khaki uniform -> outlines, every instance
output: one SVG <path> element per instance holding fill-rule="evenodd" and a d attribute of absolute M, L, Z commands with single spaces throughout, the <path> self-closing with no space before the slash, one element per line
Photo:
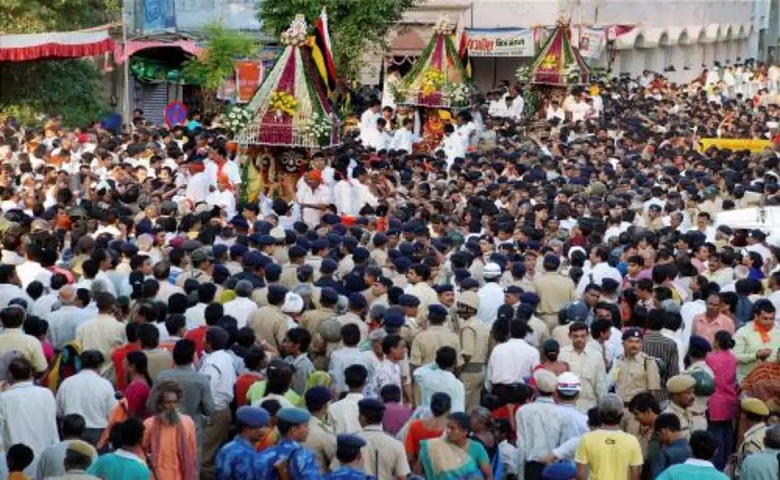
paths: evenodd
<path fill-rule="evenodd" d="M 377 265 L 382 268 L 387 264 L 388 255 L 387 251 L 383 248 L 376 248 L 371 251 L 371 256 L 375 261 Z"/>
<path fill-rule="evenodd" d="M 365 474 L 380 479 L 404 478 L 411 474 L 406 453 L 403 444 L 398 440 L 382 431 L 381 425 L 373 425 L 365 427 L 356 434 L 366 440 L 367 445 L 362 448 L 361 453 L 363 461 Z"/>
<path fill-rule="evenodd" d="M 432 325 L 427 329 L 422 331 L 415 336 L 411 344 L 409 356 L 411 364 L 419 367 L 431 363 L 435 361 L 436 353 L 441 347 L 448 346 L 454 348 L 458 355 L 458 366 L 462 365 L 463 361 L 460 355 L 460 338 L 447 327 L 443 325 Z"/>
<path fill-rule="evenodd" d="M 298 285 L 297 271 L 298 265 L 296 264 L 287 263 L 283 265 L 279 283 L 284 286 L 290 289 Z"/>
<path fill-rule="evenodd" d="M 200 283 L 209 283 L 213 282 L 213 278 L 209 274 L 202 270 L 196 268 L 194 269 L 186 269 L 181 272 L 177 278 L 176 285 L 183 288 L 186 280 L 191 279 L 197 280 Z"/>
<path fill-rule="evenodd" d="M 412 319 L 411 320 L 407 319 L 406 324 L 401 327 L 398 333 L 404 341 L 409 348 L 412 344 L 413 340 L 416 336 L 421 330 L 417 325 L 416 320 Z"/>
<path fill-rule="evenodd" d="M 312 451 L 316 456 L 320 469 L 321 475 L 329 471 L 330 464 L 336 453 L 336 437 L 331 426 L 327 424 L 318 418 L 312 416 L 309 420 L 309 432 L 305 442 L 303 443 L 305 447 Z"/>
<path fill-rule="evenodd" d="M 691 431 L 703 430 L 707 430 L 707 421 L 706 416 L 708 401 L 709 397 L 696 395 L 692 406 L 687 409 L 691 417 Z M 703 371 L 709 375 L 714 381 L 715 375 L 711 368 L 703 361 L 700 361 L 690 366 L 684 373 L 690 374 L 697 371 Z"/>
<path fill-rule="evenodd" d="M 268 297 L 268 286 L 266 286 L 255 290 L 252 294 L 251 299 L 260 307 L 269 306 Z"/>
<path fill-rule="evenodd" d="M 689 439 L 692 431 L 692 418 L 688 409 L 683 408 L 671 401 L 669 405 L 662 413 L 669 413 L 673 414 L 678 417 L 681 427 L 680 433 L 684 438 Z"/>
<path fill-rule="evenodd" d="M 735 454 L 736 458 L 735 471 L 736 475 L 740 474 L 742 464 L 747 456 L 756 453 L 764 451 L 764 439 L 767 427 L 765 423 L 760 423 L 753 426 L 746 431 L 744 435 L 743 440 L 739 445 Z"/>
<path fill-rule="evenodd" d="M 462 326 L 460 333 L 461 355 L 470 357 L 468 363 L 464 365 L 460 378 L 464 385 L 465 391 L 466 412 L 480 405 L 481 392 L 485 377 L 485 369 L 488 357 L 488 347 L 490 336 L 490 328 L 479 320 L 476 316 L 471 316 Z"/>
<path fill-rule="evenodd" d="M 528 320 L 528 325 L 532 331 L 532 334 L 526 337 L 526 341 L 533 346 L 540 349 L 543 344 L 550 336 L 550 332 L 546 323 L 537 317 L 533 316 Z"/>
<path fill-rule="evenodd" d="M 536 286 L 532 278 L 525 276 L 518 282 L 514 282 L 512 283 L 522 288 L 524 292 L 536 293 Z"/>
<path fill-rule="evenodd" d="M 406 289 L 409 284 L 405 274 L 400 274 L 402 273 L 395 272 L 390 277 L 394 287 L 395 286 L 402 289 Z"/>
<path fill-rule="evenodd" d="M 569 325 L 558 325 L 553 329 L 551 334 L 551 338 L 555 339 L 560 345 L 561 349 L 567 346 L 571 345 L 571 340 L 569 336 Z"/>
<path fill-rule="evenodd" d="M 258 309 L 250 318 L 249 325 L 253 330 L 258 338 L 267 342 L 273 346 L 279 351 L 281 351 L 281 345 L 285 337 L 288 330 L 288 320 L 279 307 L 269 305 Z"/>
<path fill-rule="evenodd" d="M 573 302 L 577 300 L 576 288 L 572 280 L 568 277 L 556 272 L 546 272 L 541 276 L 536 278 L 535 282 L 536 292 L 540 299 L 538 309 L 541 318 L 547 325 L 550 331 L 558 325 L 558 314 L 565 304 Z"/>
<path fill-rule="evenodd" d="M 411 287 L 408 293 L 418 298 L 420 302 L 416 319 L 417 323 L 420 328 L 425 328 L 427 325 L 428 307 L 434 304 L 438 304 L 438 295 L 428 283 L 424 282 L 419 282 Z"/>
<path fill-rule="evenodd" d="M 319 280 L 320 276 L 320 270 L 323 258 L 319 256 L 310 256 L 306 258 L 304 263 L 312 266 L 314 272 L 313 275 L 313 282 Z M 294 286 L 297 282 L 297 275 L 296 278 Z"/>
<path fill-rule="evenodd" d="M 661 382 L 659 370 L 655 359 L 639 351 L 634 357 L 623 357 L 616 359 L 610 373 L 611 379 L 615 386 L 615 392 L 623 400 L 626 407 L 632 398 L 639 393 L 647 391 L 661 392 Z M 635 435 L 639 434 L 640 426 L 631 413 L 627 409 L 623 418 L 623 426 L 625 431 Z"/>
<path fill-rule="evenodd" d="M 225 263 L 224 264 L 224 265 L 228 270 L 232 276 L 236 275 L 244 270 L 240 263 L 233 261 L 229 261 Z"/>
<path fill-rule="evenodd" d="M 347 312 L 346 314 L 342 315 L 337 318 L 340 324 L 344 326 L 348 324 L 352 324 L 357 325 L 360 331 L 361 337 L 361 342 L 365 341 L 368 336 L 368 326 L 362 318 L 356 314 L 352 312 Z"/>
<path fill-rule="evenodd" d="M 326 354 L 326 347 L 323 343 L 319 333 L 320 324 L 326 319 L 336 316 L 334 309 L 324 307 L 311 310 L 305 311 L 299 319 L 299 326 L 306 329 L 312 336 L 312 343 L 309 352 L 310 357 L 316 369 L 319 370 L 327 371 L 328 361 Z"/>
<path fill-rule="evenodd" d="M 284 246 L 276 246 L 272 257 L 277 265 L 284 265 L 289 262 L 289 258 L 288 247 Z"/>

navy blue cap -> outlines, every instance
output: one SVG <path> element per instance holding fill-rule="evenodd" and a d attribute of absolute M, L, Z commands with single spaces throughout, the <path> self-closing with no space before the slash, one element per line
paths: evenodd
<path fill-rule="evenodd" d="M 316 241 L 319 237 L 316 231 L 312 230 L 310 230 L 305 233 L 304 237 L 308 240 L 314 242 L 312 241 Z"/>
<path fill-rule="evenodd" d="M 320 268 L 320 272 L 324 274 L 331 274 L 337 270 L 338 266 L 337 262 L 330 258 L 327 258 L 322 261 Z"/>
<path fill-rule="evenodd" d="M 268 288 L 268 293 L 269 295 L 280 296 L 284 296 L 289 292 L 288 288 L 282 285 L 269 285 Z"/>
<path fill-rule="evenodd" d="M 389 240 L 387 235 L 383 233 L 377 233 L 374 237 L 372 241 L 375 247 L 380 247 L 386 244 Z"/>
<path fill-rule="evenodd" d="M 312 251 L 314 252 L 319 251 L 325 249 L 327 249 L 329 245 L 328 241 L 325 239 L 319 239 L 311 243 Z"/>
<path fill-rule="evenodd" d="M 514 285 L 510 285 L 505 288 L 504 291 L 505 294 L 521 295 L 524 291 L 521 287 Z"/>
<path fill-rule="evenodd" d="M 360 412 L 383 412 L 386 408 L 384 404 L 381 400 L 374 398 L 363 398 L 358 403 L 358 407 Z"/>
<path fill-rule="evenodd" d="M 381 284 L 388 288 L 392 286 L 393 284 L 392 280 L 388 277 L 381 275 L 376 278 L 376 282 Z"/>
<path fill-rule="evenodd" d="M 235 258 L 243 256 L 248 250 L 248 249 L 245 245 L 236 243 L 236 244 L 231 245 L 229 249 L 231 257 Z"/>
<path fill-rule="evenodd" d="M 330 391 L 326 386 L 319 385 L 308 390 L 305 394 L 305 399 L 307 407 L 310 411 L 318 411 L 332 400 Z"/>
<path fill-rule="evenodd" d="M 416 296 L 408 294 L 401 294 L 398 299 L 398 305 L 405 307 L 418 307 L 420 304 L 420 300 Z"/>
<path fill-rule="evenodd" d="M 261 240 L 264 236 L 263 234 L 258 232 L 255 232 L 249 235 L 249 241 L 252 243 L 259 244 Z"/>
<path fill-rule="evenodd" d="M 262 235 L 259 239 L 258 243 L 261 245 L 266 246 L 276 245 L 276 240 L 270 235 Z"/>
<path fill-rule="evenodd" d="M 398 250 L 404 255 L 413 255 L 415 252 L 415 248 L 413 244 L 406 242 L 399 244 L 398 246 Z"/>
<path fill-rule="evenodd" d="M 301 247 L 305 249 L 307 252 L 311 250 L 312 250 L 312 243 L 305 238 L 301 237 L 300 237 L 296 239 L 296 244 Z"/>
<path fill-rule="evenodd" d="M 270 422 L 270 415 L 266 410 L 260 407 L 250 406 L 242 406 L 237 409 L 236 414 L 236 420 L 247 427 L 254 428 L 262 428 L 268 426 Z"/>
<path fill-rule="evenodd" d="M 322 217 L 322 222 L 327 225 L 334 225 L 338 224 L 342 221 L 341 220 L 339 216 L 334 214 L 327 214 Z"/>
<path fill-rule="evenodd" d="M 215 256 L 221 256 L 228 252 L 228 246 L 224 244 L 217 244 L 212 247 L 212 254 Z"/>
<path fill-rule="evenodd" d="M 401 226 L 401 231 L 404 233 L 413 233 L 415 230 L 416 226 L 414 223 L 409 222 L 405 223 Z"/>
<path fill-rule="evenodd" d="M 360 247 L 356 247 L 352 253 L 353 259 L 357 262 L 365 262 L 370 256 L 370 252 L 366 248 Z"/>
<path fill-rule="evenodd" d="M 252 250 L 244 254 L 242 260 L 242 266 L 249 268 L 256 268 L 264 264 L 263 255 L 256 251 Z"/>
<path fill-rule="evenodd" d="M 292 245 L 288 250 L 288 256 L 293 259 L 305 257 L 307 253 L 307 249 L 300 245 Z"/>
<path fill-rule="evenodd" d="M 383 321 L 383 326 L 391 328 L 399 328 L 404 325 L 405 321 L 404 313 L 396 308 L 389 308 L 385 313 Z"/>
<path fill-rule="evenodd" d="M 540 298 L 536 293 L 532 292 L 525 292 L 520 295 L 520 302 L 531 306 L 536 307 L 540 302 Z"/>
<path fill-rule="evenodd" d="M 232 218 L 229 223 L 235 228 L 238 229 L 247 229 L 249 228 L 249 224 L 247 220 L 242 216 L 237 215 Z"/>
<path fill-rule="evenodd" d="M 689 342 L 690 348 L 696 349 L 702 352 L 706 353 L 711 351 L 711 346 L 709 342 L 706 338 L 696 335 L 691 335 Z"/>
<path fill-rule="evenodd" d="M 322 287 L 320 294 L 320 299 L 325 301 L 329 303 L 334 303 L 338 302 L 339 296 L 337 291 L 331 287 Z"/>
<path fill-rule="evenodd" d="M 358 241 L 355 237 L 351 236 L 345 236 L 342 241 L 345 246 L 355 247 L 357 246 L 359 242 Z"/>
<path fill-rule="evenodd" d="M 341 224 L 336 224 L 331 227 L 331 232 L 335 233 L 342 236 L 346 234 L 347 230 L 346 226 L 345 226 Z"/>
<path fill-rule="evenodd" d="M 623 332 L 622 336 L 622 340 L 624 341 L 631 338 L 635 338 L 642 339 L 643 335 L 641 329 L 637 328 L 630 328 Z"/>
<path fill-rule="evenodd" d="M 470 272 L 466 269 L 455 269 L 454 271 L 454 275 L 457 282 L 461 282 L 471 276 Z"/>
<path fill-rule="evenodd" d="M 308 412 L 302 409 L 298 408 L 286 407 L 278 411 L 277 417 L 279 421 L 294 425 L 302 424 L 308 422 L 311 416 Z"/>
<path fill-rule="evenodd" d="M 513 276 L 521 277 L 525 275 L 526 271 L 526 269 L 522 262 L 513 262 L 511 271 Z"/>
<path fill-rule="evenodd" d="M 444 318 L 448 315 L 448 311 L 444 306 L 437 304 L 433 304 L 428 307 L 428 316 L 435 318 Z"/>
<path fill-rule="evenodd" d="M 409 258 L 405 257 L 398 257 L 394 262 L 395 267 L 399 272 L 404 273 L 414 264 Z"/>
<path fill-rule="evenodd" d="M 329 233 L 327 236 L 328 244 L 329 242 L 330 247 L 334 248 L 339 246 L 342 242 L 342 236 L 336 233 Z"/>
<path fill-rule="evenodd" d="M 254 231 L 263 235 L 269 234 L 270 232 L 273 228 L 273 224 L 269 222 L 265 221 L 259 221 L 254 224 Z"/>
<path fill-rule="evenodd" d="M 471 277 L 469 277 L 464 279 L 461 283 L 461 287 L 462 289 L 466 289 L 479 288 L 479 282 L 475 279 Z"/>
<path fill-rule="evenodd" d="M 125 254 L 131 255 L 135 255 L 138 251 L 138 247 L 134 244 L 129 242 L 123 242 L 121 246 L 121 252 Z"/>
<path fill-rule="evenodd" d="M 345 449 L 350 450 L 358 450 L 367 444 L 365 440 L 358 435 L 350 434 L 339 434 L 337 437 L 337 448 L 343 450 Z"/>
<path fill-rule="evenodd" d="M 351 293 L 348 298 L 349 307 L 352 309 L 366 308 L 368 306 L 367 301 L 364 296 L 360 293 Z"/>
<path fill-rule="evenodd" d="M 454 292 L 454 286 L 450 284 L 445 284 L 443 285 L 435 285 L 433 288 L 436 293 L 440 294 L 450 292 Z"/>
<path fill-rule="evenodd" d="M 271 276 L 271 277 L 280 275 L 282 272 L 282 268 L 280 265 L 273 263 L 266 265 L 265 271 L 267 276 Z"/>

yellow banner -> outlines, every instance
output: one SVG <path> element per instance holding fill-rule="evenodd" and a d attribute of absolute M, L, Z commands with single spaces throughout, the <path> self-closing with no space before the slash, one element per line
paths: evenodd
<path fill-rule="evenodd" d="M 767 148 L 771 149 L 773 146 L 773 142 L 769 140 L 739 139 L 713 138 L 702 138 L 700 141 L 700 150 L 704 151 L 711 147 L 734 150 L 748 150 L 755 153 L 763 152 Z"/>

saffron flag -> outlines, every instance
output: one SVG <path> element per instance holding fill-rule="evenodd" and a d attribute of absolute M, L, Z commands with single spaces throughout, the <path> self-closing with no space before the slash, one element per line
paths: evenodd
<path fill-rule="evenodd" d="M 464 68 L 467 77 L 472 77 L 472 72 L 468 49 L 468 38 L 463 15 L 461 14 L 457 23 L 455 32 L 454 45 L 457 51 L 457 54 Z"/>
<path fill-rule="evenodd" d="M 315 22 L 314 34 L 310 42 L 313 61 L 330 97 L 336 87 L 336 74 L 328 28 L 328 21 L 325 7 L 324 6 L 321 15 Z"/>

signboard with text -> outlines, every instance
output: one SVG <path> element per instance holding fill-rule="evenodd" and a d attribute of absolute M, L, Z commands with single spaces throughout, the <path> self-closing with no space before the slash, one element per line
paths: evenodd
<path fill-rule="evenodd" d="M 500 29 L 467 29 L 467 44 L 468 52 L 470 57 L 533 57 L 535 50 L 533 39 L 533 30 L 524 28 L 502 28 Z"/>

